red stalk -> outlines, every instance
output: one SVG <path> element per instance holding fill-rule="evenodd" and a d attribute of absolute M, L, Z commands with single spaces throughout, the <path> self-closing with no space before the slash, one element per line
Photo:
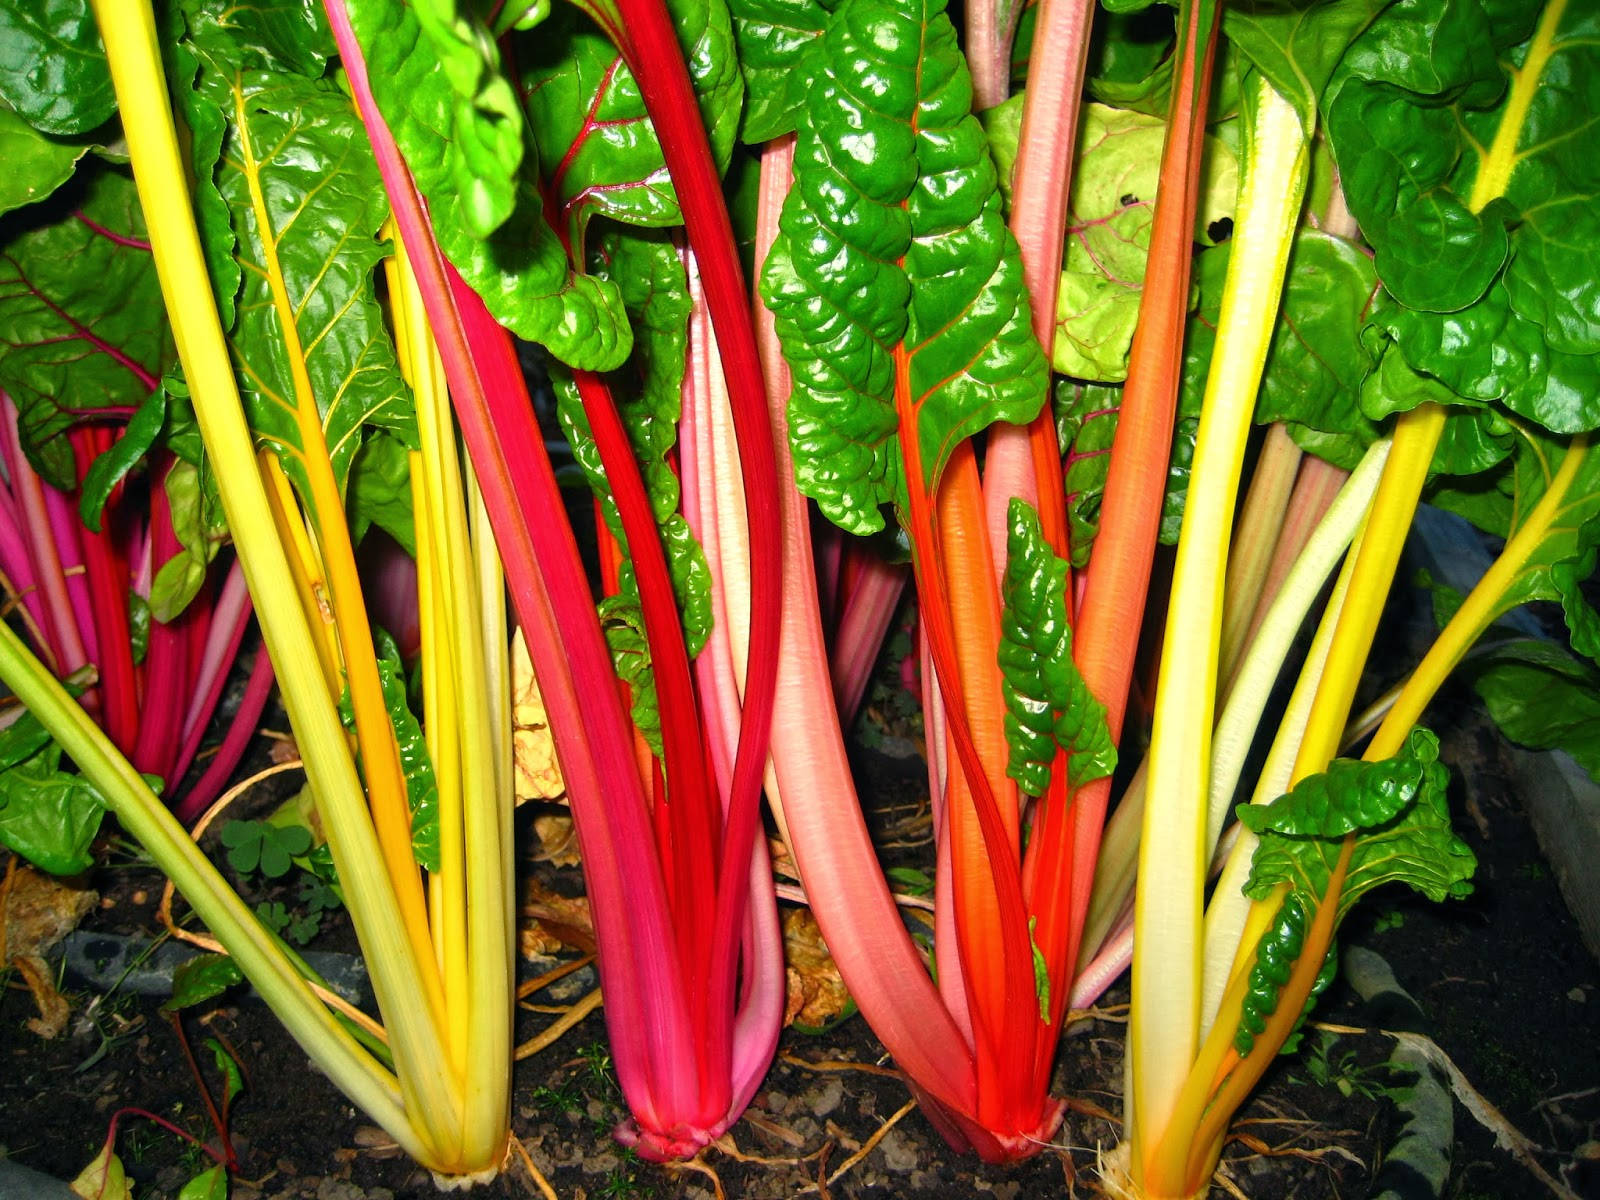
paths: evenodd
<path fill-rule="evenodd" d="M 143 734 L 128 622 L 129 572 L 114 543 L 108 504 L 100 533 L 84 527 L 79 532 L 96 635 L 102 702 L 101 723 L 119 749 L 127 754 Z M 93 427 L 76 429 L 69 434 L 80 478 L 96 457 L 110 447 L 112 438 L 109 430 Z M 177 782 L 168 778 L 169 787 Z"/>
<path fill-rule="evenodd" d="M 238 710 L 234 715 L 222 742 L 201 777 L 175 808 L 175 816 L 186 825 L 197 819 L 220 793 L 230 778 L 255 732 L 274 682 L 274 672 L 266 649 L 263 645 L 258 648 Z"/>

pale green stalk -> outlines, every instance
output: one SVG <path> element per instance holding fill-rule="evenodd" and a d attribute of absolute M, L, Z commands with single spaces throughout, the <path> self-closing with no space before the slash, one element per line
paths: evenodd
<path fill-rule="evenodd" d="M 1142 1150 L 1158 1146 L 1198 1048 L 1203 893 L 1207 858 L 1204 847 L 1210 754 L 1228 542 L 1254 402 L 1275 322 L 1307 172 L 1309 138 L 1292 106 L 1261 81 L 1247 148 L 1232 254 L 1220 312 L 1217 339 L 1203 405 L 1177 558 L 1158 680 L 1135 908 L 1135 947 L 1130 1033 L 1133 1067 L 1128 1102 L 1136 1181 L 1147 1183 Z"/>

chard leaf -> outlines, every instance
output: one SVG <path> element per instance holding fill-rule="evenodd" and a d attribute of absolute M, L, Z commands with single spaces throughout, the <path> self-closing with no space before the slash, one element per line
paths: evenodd
<path fill-rule="evenodd" d="M 397 643 L 385 630 L 374 627 L 374 640 L 378 655 L 378 674 L 385 706 L 394 731 L 406 785 L 411 814 L 412 851 L 416 862 L 427 871 L 439 870 L 439 799 L 437 781 L 421 725 L 409 706 L 404 668 Z M 355 731 L 355 720 L 347 687 L 340 699 L 340 714 L 347 730 Z"/>
<path fill-rule="evenodd" d="M 1057 306 L 1052 364 L 1058 372 L 1086 380 L 1121 383 L 1126 377 L 1133 332 L 1137 322 L 1165 134 L 1163 119 L 1091 103 L 1085 107 L 1068 216 L 1067 245 Z M 1211 227 L 1232 215 L 1238 179 L 1238 158 L 1226 144 L 1214 138 L 1207 140 L 1200 204 L 1197 211 L 1196 242 L 1212 245 Z"/>
<path fill-rule="evenodd" d="M 1091 98 L 1111 106 L 1162 116 L 1167 111 L 1171 85 L 1175 29 L 1174 10 L 1163 5 L 1153 5 L 1138 11 L 1124 12 L 1109 7 L 1094 15 L 1086 87 Z"/>
<path fill-rule="evenodd" d="M 408 73 L 415 80 L 423 67 L 427 75 L 426 96 L 409 103 L 425 103 L 437 158 L 431 167 L 451 190 L 462 231 L 474 237 L 486 238 L 505 223 L 518 205 L 517 171 L 524 153 L 523 118 L 514 90 L 502 72 L 497 42 L 470 5 L 453 0 L 348 0 L 349 17 L 367 58 L 374 91 L 392 128 L 396 123 L 383 94 L 397 98 L 399 82 L 387 72 L 399 62 L 411 64 Z M 409 147 L 400 140 L 410 162 Z"/>
<path fill-rule="evenodd" d="M 745 85 L 746 103 L 739 135 L 748 143 L 758 143 L 793 131 L 802 98 L 791 85 L 794 70 L 806 45 L 821 35 L 837 0 L 728 0 L 737 44 L 738 58 Z"/>
<path fill-rule="evenodd" d="M 0 160 L 6 164 L 6 170 L 0 177 L 0 214 L 43 200 L 73 176 L 78 160 L 87 152 L 87 145 L 61 140 L 36 130 L 0 98 Z"/>
<path fill-rule="evenodd" d="M 596 270 L 617 284 L 636 333 L 629 361 L 607 377 L 637 460 L 662 541 L 690 655 L 698 654 L 710 633 L 712 622 L 710 571 L 701 548 L 678 510 L 680 493 L 678 477 L 666 459 L 676 441 L 687 345 L 687 321 L 691 307 L 684 267 L 674 244 L 663 235 L 610 227 L 596 245 Z M 558 415 L 576 461 L 599 501 L 604 519 L 625 555 L 618 579 L 623 604 L 637 604 L 638 591 L 622 525 L 572 375 L 554 365 L 550 374 L 557 395 Z"/>
<path fill-rule="evenodd" d="M 1415 728 L 1398 756 L 1376 763 L 1335 760 L 1324 774 L 1308 777 L 1270 805 L 1240 805 L 1235 811 L 1244 825 L 1261 838 L 1243 891 L 1253 899 L 1264 899 L 1281 883 L 1308 899 L 1308 911 L 1323 902 L 1346 836 L 1355 838 L 1347 874 L 1338 899 L 1340 920 L 1364 893 L 1387 882 L 1403 882 L 1435 901 L 1468 893 L 1476 859 L 1468 847 L 1451 832 L 1446 795 L 1448 772 L 1438 760 L 1438 741 L 1429 731 Z"/>
<path fill-rule="evenodd" d="M 644 630 L 642 613 L 636 600 L 618 595 L 603 599 L 599 606 L 602 626 L 617 674 L 630 691 L 630 719 L 658 760 L 663 754 L 659 705 L 650 664 L 649 646 Z"/>
<path fill-rule="evenodd" d="M 1112 773 L 1116 764 L 1116 749 L 1107 725 L 1105 707 L 1094 699 L 1073 661 L 1071 626 L 1066 604 L 1067 563 L 1053 554 L 1043 536 L 1036 511 L 1022 500 L 1013 497 L 1008 510 L 1007 562 L 1004 577 L 1001 639 L 998 653 L 1006 712 L 1004 725 L 1010 752 L 1007 772 L 1029 795 L 1041 796 L 1048 788 L 1058 747 L 1066 753 L 1067 782 L 1074 788 Z"/>
<path fill-rule="evenodd" d="M 1600 780 L 1600 671 L 1550 642 L 1523 639 L 1497 648 L 1484 659 L 1476 660 L 1472 672 L 1473 685 L 1495 723 L 1508 738 L 1521 745 L 1537 750 L 1558 749 L 1568 753 L 1591 777 Z"/>
<path fill-rule="evenodd" d="M 88 0 L 0 0 L 0 96 L 33 128 L 54 135 L 84 134 L 105 122 L 117 109 L 104 49 Z M 7 155 L 0 157 L 10 167 L 16 161 Z"/>
<path fill-rule="evenodd" d="M 168 472 L 164 483 L 174 531 L 182 548 L 171 559 L 156 566 L 148 600 L 151 618 L 164 623 L 172 621 L 185 609 L 204 583 L 209 566 L 226 534 L 225 522 L 213 488 L 206 487 L 204 468 L 178 460 Z"/>
<path fill-rule="evenodd" d="M 132 181 L 115 169 L 101 168 L 91 172 L 83 193 L 72 196 L 73 210 L 24 214 L 6 223 L 0 253 L 0 383 L 18 406 L 23 446 L 39 474 L 59 490 L 71 492 L 78 481 L 73 451 L 61 435 L 88 412 L 137 411 L 155 388 L 173 353 L 153 261 L 143 238 L 145 227 Z"/>
<path fill-rule="evenodd" d="M 93 864 L 89 848 L 97 831 L 106 805 L 87 779 L 60 770 L 61 750 L 51 741 L 36 754 L 0 772 L 0 843 L 46 872 L 61 875 L 79 874 Z"/>
<path fill-rule="evenodd" d="M 244 977 L 233 957 L 223 954 L 211 953 L 199 955 L 180 964 L 173 972 L 171 997 L 158 1009 L 165 1015 L 172 1015 L 184 1009 L 207 1003 L 243 981 Z"/>
<path fill-rule="evenodd" d="M 0 771 L 4 771 L 34 756 L 51 741 L 51 735 L 28 709 L 20 709 L 10 723 L 0 730 Z"/>
<path fill-rule="evenodd" d="M 1056 390 L 1056 419 L 1059 444 L 1067 448 L 1063 467 L 1071 566 L 1076 570 L 1087 566 L 1098 527 L 1111 447 L 1114 440 L 1121 399 L 1121 387 L 1061 381 Z"/>
<path fill-rule="evenodd" d="M 145 398 L 117 441 L 91 463 L 82 480 L 79 510 L 84 525 L 92 531 L 99 532 L 104 508 L 111 492 L 154 445 L 166 421 L 166 388 L 158 387 Z"/>
<path fill-rule="evenodd" d="M 490 114 L 482 114 L 447 80 L 439 55 L 424 33 L 421 7 L 396 0 L 346 0 L 351 21 L 364 52 L 375 99 L 429 207 L 430 220 L 442 251 L 500 321 L 521 337 L 545 345 L 557 358 L 577 368 L 609 370 L 626 357 L 632 339 L 618 295 L 608 284 L 573 271 L 565 247 L 544 216 L 543 199 L 532 180 L 537 177 L 538 155 L 532 144 L 523 140 L 513 162 L 509 147 L 492 160 L 462 159 L 464 148 L 456 137 L 458 119 L 496 126 L 499 98 Z M 486 237 L 475 222 L 471 204 L 464 198 L 458 174 L 477 170 L 493 181 L 481 185 L 495 197 L 495 213 L 508 186 L 512 206 Z M 494 96 L 504 85 L 491 41 L 481 45 L 483 70 L 478 85 Z M 487 127 L 466 140 L 485 148 L 494 143 L 501 133 Z"/>
<path fill-rule="evenodd" d="M 410 468 L 407 447 L 400 439 L 382 430 L 374 430 L 363 441 L 352 462 L 347 484 L 346 511 L 351 527 L 352 541 L 358 544 L 371 526 L 376 525 L 403 547 L 408 555 L 415 557 L 415 534 L 410 485 Z"/>
<path fill-rule="evenodd" d="M 1600 280 L 1594 269 L 1600 249 L 1600 219 L 1592 203 L 1600 175 L 1588 146 L 1600 97 L 1600 14 L 1591 5 L 1543 6 L 1536 0 L 1401 0 L 1378 18 L 1352 46 L 1329 90 L 1327 122 L 1351 208 L 1376 252 L 1378 272 L 1387 288 L 1372 312 L 1373 329 L 1396 346 L 1408 365 L 1469 401 L 1497 401 L 1557 432 L 1571 433 L 1600 425 Z"/>
<path fill-rule="evenodd" d="M 882 504 L 907 505 L 908 483 L 931 493 L 952 448 L 996 420 L 1024 423 L 1036 413 L 1047 386 L 1047 367 L 1033 339 L 1017 244 L 1003 222 L 995 170 L 980 126 L 971 113 L 971 81 L 942 4 L 925 0 L 843 0 L 822 38 L 808 44 L 795 74 L 804 99 L 797 130 L 795 185 L 786 201 L 761 286 L 796 381 L 788 415 L 798 484 L 832 520 L 859 534 L 883 528 Z M 913 441 L 895 441 L 901 428 Z"/>
<path fill-rule="evenodd" d="M 683 221 L 658 140 L 633 75 L 613 43 L 578 9 L 564 5 L 534 32 L 520 39 L 522 84 L 529 124 L 541 151 L 546 190 L 556 214 L 551 219 L 581 260 L 588 221 L 595 213 L 633 225 L 666 226 Z M 719 170 L 728 167 L 744 86 L 737 68 L 729 16 L 723 0 L 676 0 L 668 6 L 681 41 Z"/>
<path fill-rule="evenodd" d="M 1254 4 L 1223 7 L 1223 29 L 1228 39 L 1296 110 L 1304 130 L 1315 130 L 1320 97 L 1350 43 L 1387 5 L 1390 0 L 1315 0 L 1311 3 L 1278 3 L 1259 0 Z"/>
<path fill-rule="evenodd" d="M 317 512 L 310 482 L 310 460 L 324 451 L 311 443 L 321 436 L 336 482 L 342 488 L 366 425 L 383 426 L 414 445 L 414 416 L 375 289 L 375 271 L 386 249 L 376 236 L 389 210 L 380 177 L 348 98 L 330 83 L 291 74 L 235 68 L 217 54 L 202 72 L 202 86 L 225 107 L 230 125 L 217 181 L 231 210 L 238 258 L 244 277 L 231 343 L 249 419 L 258 436 L 275 450 L 315 523 L 340 516 Z"/>

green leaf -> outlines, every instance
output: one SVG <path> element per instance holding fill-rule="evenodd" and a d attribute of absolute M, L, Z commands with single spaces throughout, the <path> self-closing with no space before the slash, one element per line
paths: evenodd
<path fill-rule="evenodd" d="M 89 849 L 100 823 L 106 805 L 88 780 L 59 770 L 61 750 L 52 742 L 33 756 L 0 772 L 0 842 L 44 871 L 60 875 L 74 875 L 87 869 L 93 862 Z"/>
<path fill-rule="evenodd" d="M 228 1180 L 225 1165 L 218 1163 L 188 1181 L 179 1193 L 178 1200 L 227 1200 L 228 1192 Z"/>
<path fill-rule="evenodd" d="M 1088 66 L 1087 93 L 1095 100 L 1119 108 L 1135 110 L 1157 116 L 1166 114 L 1171 86 L 1175 32 L 1174 10 L 1164 5 L 1153 5 L 1136 12 L 1101 11 L 1094 16 Z"/>
<path fill-rule="evenodd" d="M 792 86 L 793 72 L 807 44 L 821 35 L 834 4 L 810 0 L 728 0 L 747 97 L 740 134 L 747 143 L 762 142 L 794 130 L 797 110 L 803 98 Z"/>
<path fill-rule="evenodd" d="M 1472 682 L 1492 718 L 1510 740 L 1534 750 L 1558 749 L 1570 754 L 1594 779 L 1600 779 L 1600 670 L 1547 641 L 1523 640 L 1499 647 L 1485 658 L 1473 661 Z"/>
<path fill-rule="evenodd" d="M 154 389 L 173 354 L 165 311 L 133 182 L 116 169 L 96 168 L 66 202 L 19 214 L 0 227 L 0 339 L 0 385 L 18 406 L 23 446 L 39 474 L 62 492 L 75 489 L 78 474 L 71 446 L 59 436 L 90 411 L 140 408 Z"/>
<path fill-rule="evenodd" d="M 1532 54 L 1534 28 L 1556 11 L 1533 0 L 1401 0 L 1378 18 L 1352 46 L 1328 92 L 1327 122 L 1351 208 L 1376 252 L 1378 272 L 1388 292 L 1373 309 L 1373 327 L 1397 346 L 1409 364 L 1463 398 L 1499 402 L 1557 432 L 1568 433 L 1600 425 L 1600 274 L 1600 222 L 1591 200 L 1600 183 L 1587 143 L 1600 96 L 1600 16 L 1591 5 L 1574 4 L 1547 30 L 1549 59 Z M 1518 70 L 1539 81 L 1526 105 L 1510 103 Z M 1501 175 L 1497 144 L 1515 150 Z"/>
<path fill-rule="evenodd" d="M 460 48 L 441 57 L 424 32 L 421 8 L 394 0 L 348 0 L 349 16 L 363 49 L 375 99 L 429 207 L 430 221 L 443 252 L 501 322 L 521 337 L 543 344 L 559 359 L 575 367 L 607 371 L 628 354 L 631 336 L 616 290 L 595 279 L 574 273 L 565 248 L 543 213 L 543 199 L 536 185 L 538 154 L 530 142 L 519 151 L 522 168 L 502 157 L 483 164 L 466 157 L 456 135 L 458 120 L 495 126 L 496 117 L 483 115 L 446 76 L 443 63 L 454 60 Z M 457 175 L 482 167 L 488 174 L 480 186 L 497 198 L 510 181 L 510 211 L 486 237 L 477 224 Z M 489 45 L 475 65 L 460 51 L 461 65 L 483 68 L 477 83 L 493 93 L 503 81 Z M 486 129 L 476 142 L 499 134 Z"/>
<path fill-rule="evenodd" d="M 1469 848 L 1451 832 L 1446 795 L 1447 771 L 1438 760 L 1438 739 L 1419 727 L 1396 757 L 1376 763 L 1335 760 L 1326 773 L 1302 780 L 1291 792 L 1267 805 L 1242 805 L 1235 809 L 1242 823 L 1261 838 L 1244 891 L 1250 898 L 1264 899 L 1281 883 L 1307 897 L 1308 911 L 1322 903 L 1345 836 L 1356 838 L 1340 898 L 1338 919 L 1366 892 L 1387 882 L 1403 882 L 1435 901 L 1467 894 L 1476 861 Z"/>
<path fill-rule="evenodd" d="M 658 234 L 608 227 L 596 245 L 597 270 L 615 281 L 636 331 L 630 361 L 607 377 L 641 472 L 666 555 L 690 655 L 699 654 L 713 623 L 709 566 L 685 519 L 678 512 L 680 490 L 677 475 L 667 459 L 676 442 L 687 346 L 687 319 L 692 308 L 683 264 L 672 241 Z M 599 501 L 604 519 L 625 555 L 618 581 L 623 604 L 635 604 L 638 596 L 627 540 L 571 374 L 554 365 L 550 375 L 557 397 L 558 415 L 576 461 Z"/>
<path fill-rule="evenodd" d="M 179 460 L 167 473 L 165 484 L 172 524 L 181 548 L 170 560 L 157 566 L 150 588 L 149 607 L 152 618 L 163 623 L 173 621 L 199 592 L 225 533 L 221 510 L 204 485 L 201 469 Z"/>
<path fill-rule="evenodd" d="M 345 508 L 354 542 L 359 543 L 369 528 L 375 525 L 387 533 L 411 555 L 415 556 L 415 535 L 411 493 L 408 448 L 400 439 L 383 430 L 373 430 L 363 441 L 352 462 L 348 478 Z"/>
<path fill-rule="evenodd" d="M 644 631 L 643 617 L 637 600 L 618 595 L 604 599 L 599 605 L 602 627 L 619 679 L 628 686 L 631 699 L 630 719 L 657 759 L 663 755 L 659 706 L 651 666 L 648 641 Z"/>
<path fill-rule="evenodd" d="M 1059 444 L 1067 448 L 1063 466 L 1071 565 L 1076 570 L 1087 566 L 1100 520 L 1101 505 L 1121 402 L 1121 387 L 1060 381 L 1056 390 L 1056 419 Z"/>
<path fill-rule="evenodd" d="M 0 174 L 0 214 L 43 200 L 73 176 L 78 160 L 87 152 L 87 145 L 60 140 L 36 129 L 0 99 L 0 162 L 6 163 L 6 170 Z M 0 40 L 0 53 L 4 53 L 4 43 Z"/>
<path fill-rule="evenodd" d="M 293 858 L 308 852 L 312 841 L 310 831 L 301 824 L 278 824 L 268 821 L 251 821 L 231 820 L 222 827 L 221 837 L 230 865 L 237 871 L 248 874 L 258 870 L 268 879 L 280 878 L 290 870 Z"/>
<path fill-rule="evenodd" d="M 1085 107 L 1068 216 L 1067 245 L 1057 306 L 1052 364 L 1058 372 L 1082 379 L 1111 383 L 1124 381 L 1141 294 L 1166 129 L 1163 119 L 1091 103 Z M 1238 156 L 1224 143 L 1212 137 L 1206 143 L 1204 176 L 1196 221 L 1196 241 L 1211 244 L 1210 228 L 1233 213 L 1238 177 Z"/>
<path fill-rule="evenodd" d="M 1276 1011 L 1281 993 L 1291 977 L 1294 965 L 1303 947 L 1310 920 L 1305 898 L 1299 892 L 1290 892 L 1284 898 L 1272 923 L 1262 935 L 1256 947 L 1256 959 L 1250 971 L 1246 993 L 1241 1003 L 1241 1019 L 1232 1042 L 1241 1055 L 1247 1055 L 1254 1047 L 1256 1038 L 1265 1031 L 1267 1021 Z"/>
<path fill-rule="evenodd" d="M 1050 1022 L 1051 995 L 1050 976 L 1047 962 L 1034 937 L 1035 930 L 1038 920 L 1037 916 L 1030 916 L 1028 923 L 1029 939 L 1034 977 L 1034 983 L 1041 1022 L 1046 1023 Z"/>
<path fill-rule="evenodd" d="M 130 647 L 133 662 L 137 665 L 144 662 L 148 653 L 151 613 L 149 601 L 137 592 L 130 590 L 128 597 L 128 612 Z"/>
<path fill-rule="evenodd" d="M 1107 725 L 1105 707 L 1094 699 L 1073 661 L 1071 627 L 1066 598 L 1067 563 L 1053 554 L 1043 536 L 1035 509 L 1014 497 L 1009 505 L 1007 559 L 1004 578 L 1001 639 L 998 654 L 1006 713 L 1004 725 L 1010 752 L 1007 772 L 1029 795 L 1040 796 L 1047 790 L 1058 748 L 1066 753 L 1067 781 L 1073 788 L 1113 773 L 1117 753 Z"/>
<path fill-rule="evenodd" d="M 437 781 L 422 726 L 409 706 L 404 668 L 397 643 L 386 631 L 376 627 L 374 632 L 381 692 L 395 736 L 406 785 L 411 815 L 412 850 L 416 862 L 429 872 L 439 870 L 439 801 Z M 346 728 L 353 731 L 356 725 L 347 687 L 340 700 L 340 714 Z"/>
<path fill-rule="evenodd" d="M 51 735 L 30 711 L 20 708 L 12 710 L 13 719 L 0 732 L 0 771 L 7 770 L 32 757 L 45 747 L 51 740 Z"/>
<path fill-rule="evenodd" d="M 376 236 L 389 211 L 382 182 L 348 98 L 331 84 L 291 74 L 233 70 L 218 56 L 201 75 L 202 86 L 230 112 L 229 131 L 218 176 L 219 189 L 230 206 L 243 281 L 231 343 L 251 426 L 275 451 L 317 524 L 331 517 L 317 511 L 309 482 L 307 456 L 321 451 L 305 444 L 302 422 L 319 422 L 336 481 L 342 486 L 366 425 L 382 425 L 414 444 L 414 416 L 376 293 L 375 271 L 386 249 Z M 281 318 L 277 286 L 293 317 L 292 327 Z M 303 394 L 300 371 L 311 395 Z"/>
<path fill-rule="evenodd" d="M 244 976 L 232 957 L 224 954 L 201 954 L 180 964 L 174 971 L 171 998 L 160 1006 L 160 1012 L 168 1015 L 209 1002 L 243 981 Z"/>
<path fill-rule="evenodd" d="M 682 217 L 655 131 L 649 121 L 636 80 L 611 40 L 573 6 L 563 6 L 533 33 L 519 39 L 519 65 L 530 128 L 539 147 L 554 223 L 581 257 L 588 221 L 597 214 L 631 225 L 660 226 L 680 224 Z M 736 59 L 728 10 L 722 0 L 676 0 L 668 6 L 685 53 L 716 163 L 725 171 L 731 154 L 744 90 Z"/>
<path fill-rule="evenodd" d="M 150 450 L 159 436 L 166 419 L 166 389 L 158 387 L 147 396 L 114 444 L 90 464 L 81 483 L 79 510 L 81 520 L 91 531 L 100 532 L 104 508 L 111 492 Z"/>
<path fill-rule="evenodd" d="M 320 0 L 179 0 L 192 38 L 207 45 L 214 54 L 225 44 L 233 49 L 222 52 L 222 59 L 235 68 L 286 71 L 313 79 L 322 76 L 335 47 Z"/>
<path fill-rule="evenodd" d="M 1389 4 L 1390 0 L 1322 0 L 1309 3 L 1287 3 L 1258 0 L 1253 4 L 1223 7 L 1223 29 L 1228 39 L 1296 110 L 1305 131 L 1315 130 L 1320 97 L 1351 41 Z"/>
<path fill-rule="evenodd" d="M 1048 370 L 1034 341 L 1016 242 L 1003 223 L 996 174 L 981 128 L 971 113 L 971 81 L 942 5 L 921 0 L 844 0 L 822 38 L 808 45 L 796 73 L 805 100 L 797 130 L 795 177 L 761 284 L 795 379 L 789 417 L 798 484 L 832 520 L 859 534 L 882 528 L 881 504 L 907 502 L 906 463 L 921 473 L 914 486 L 931 492 L 952 448 L 996 420 L 1026 423 L 1044 399 Z M 896 443 L 902 412 L 913 446 Z M 895 348 L 904 347 L 905 379 L 897 379 Z"/>
<path fill-rule="evenodd" d="M 34 128 L 55 135 L 84 134 L 105 122 L 116 111 L 116 101 L 103 45 L 88 0 L 0 0 L 0 96 Z M 15 161 L 8 156 L 0 156 L 9 166 Z"/>
<path fill-rule="evenodd" d="M 376 92 L 382 67 L 374 58 L 398 55 L 425 65 L 433 77 L 428 100 L 435 131 L 443 140 L 439 168 L 454 191 L 464 229 L 474 237 L 487 237 L 507 221 L 518 202 L 516 176 L 523 154 L 523 116 L 513 88 L 503 73 L 495 39 L 469 5 L 450 0 L 351 0 L 346 7 L 365 54 Z M 403 35 L 406 40 L 392 47 L 381 47 L 379 40 Z"/>
<path fill-rule="evenodd" d="M 244 1075 L 239 1063 L 218 1038 L 212 1036 L 205 1039 L 204 1044 L 211 1052 L 213 1061 L 224 1080 L 224 1090 L 223 1105 L 225 1109 L 244 1089 Z M 222 1196 L 226 1195 L 225 1182 Z"/>

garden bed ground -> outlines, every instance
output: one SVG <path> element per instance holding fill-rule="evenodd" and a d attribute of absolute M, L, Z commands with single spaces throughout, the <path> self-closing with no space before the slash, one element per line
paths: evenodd
<path fill-rule="evenodd" d="M 1125 981 L 1066 1038 L 1056 1089 L 1072 1106 L 1055 1144 L 1016 1169 L 987 1168 L 950 1152 L 908 1102 L 906 1088 L 882 1063 L 881 1048 L 858 1016 L 817 1035 L 786 1030 L 778 1062 L 745 1118 L 695 1166 L 670 1171 L 632 1160 L 608 1136 L 621 1108 L 605 1061 L 603 1021 L 596 1012 L 543 1052 L 517 1065 L 514 1133 L 561 1197 L 678 1197 L 881 1196 L 906 1197 L 1094 1195 L 1096 1154 L 1117 1142 Z M 1457 824 L 1482 861 L 1474 897 L 1442 908 L 1383 894 L 1348 925 L 1346 941 L 1381 953 L 1425 1013 L 1437 1041 L 1468 1081 L 1538 1148 L 1533 1159 L 1575 1196 L 1600 1196 L 1600 974 L 1586 951 L 1509 786 L 1511 750 L 1459 695 L 1446 698 L 1434 720 L 1453 768 Z M 66 978 L 73 1011 L 64 1034 L 46 1042 L 25 1027 L 33 1003 L 13 971 L 0 1003 L 0 1155 L 68 1179 L 97 1153 L 113 1113 L 129 1105 L 153 1112 L 204 1138 L 209 1129 L 176 1034 L 152 997 L 90 991 Z M 1383 1066 L 1392 1044 L 1342 980 L 1318 1007 L 1319 1022 L 1367 1032 L 1311 1034 L 1307 1054 L 1280 1060 L 1245 1114 L 1214 1193 L 1257 1198 L 1365 1197 L 1398 1122 L 1381 1090 L 1397 1081 Z M 432 1196 L 432 1182 L 400 1156 L 315 1072 L 255 999 L 231 996 L 184 1021 L 193 1044 L 213 1034 L 230 1047 L 249 1079 L 233 1115 L 237 1198 L 345 1200 Z M 1547 1195 L 1551 1191 L 1458 1105 L 1449 1195 L 1459 1200 Z M 172 1196 L 196 1168 L 200 1153 L 146 1120 L 123 1118 L 117 1150 L 145 1196 Z M 152 935 L 160 877 L 138 864 L 105 869 L 92 882 L 102 895 L 85 928 Z M 863 794 L 885 811 L 913 809 L 925 785 L 919 760 L 859 750 Z M 477 1193 L 486 1197 L 538 1194 L 515 1162 L 504 1178 Z M 537 863 L 528 869 L 557 891 L 574 891 L 577 872 Z M 569 1004 L 586 986 L 578 976 L 531 1000 Z M 533 1037 L 552 1015 L 526 1010 L 519 1013 L 518 1041 Z"/>

